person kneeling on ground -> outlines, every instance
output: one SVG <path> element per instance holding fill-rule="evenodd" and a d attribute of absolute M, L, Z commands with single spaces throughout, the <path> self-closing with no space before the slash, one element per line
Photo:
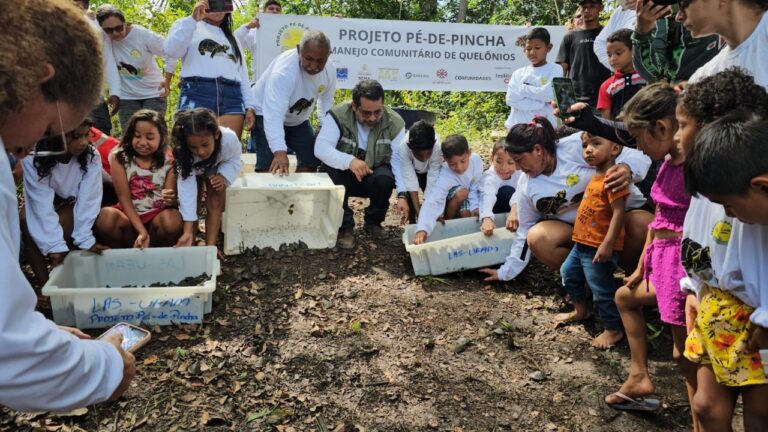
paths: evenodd
<path fill-rule="evenodd" d="M 423 244 L 434 228 L 442 212 L 444 219 L 453 219 L 459 217 L 479 216 L 479 192 L 483 171 L 483 162 L 479 155 L 472 153 L 465 136 L 459 135 L 450 135 L 442 142 L 442 151 L 445 163 L 435 184 L 428 190 L 422 210 L 413 244 Z"/>
<path fill-rule="evenodd" d="M 315 155 L 324 165 L 325 170 L 336 185 L 345 185 L 345 195 L 343 205 L 344 215 L 338 243 L 340 248 L 349 249 L 354 247 L 354 224 L 353 213 L 348 204 L 349 196 L 370 198 L 371 202 L 365 213 L 365 229 L 375 238 L 382 238 L 384 233 L 380 225 L 385 219 L 391 193 L 396 184 L 403 192 L 398 195 L 408 198 L 401 175 L 398 148 L 405 135 L 404 120 L 395 112 L 384 104 L 384 90 L 376 80 L 363 80 L 356 85 L 352 92 L 352 100 L 336 105 L 327 115 L 316 141 Z"/>

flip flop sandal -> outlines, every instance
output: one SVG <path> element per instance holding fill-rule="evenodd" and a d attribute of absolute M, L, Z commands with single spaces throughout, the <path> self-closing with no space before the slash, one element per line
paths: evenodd
<path fill-rule="evenodd" d="M 613 395 L 614 395 L 624 400 L 625 402 L 613 404 L 606 404 L 610 407 L 616 410 L 623 411 L 631 411 L 650 412 L 655 411 L 660 407 L 661 403 L 658 399 L 642 398 L 644 397 L 633 398 L 617 391 Z"/>

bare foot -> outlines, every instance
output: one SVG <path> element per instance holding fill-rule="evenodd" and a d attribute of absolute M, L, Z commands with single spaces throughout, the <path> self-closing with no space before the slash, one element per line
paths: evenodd
<path fill-rule="evenodd" d="M 557 314 L 554 318 L 554 324 L 555 328 L 556 328 L 566 323 L 586 320 L 590 318 L 592 314 L 586 306 L 587 305 L 574 304 L 574 310 L 570 312 Z"/>
<path fill-rule="evenodd" d="M 618 342 L 623 339 L 624 335 L 622 330 L 614 331 L 606 330 L 596 337 L 592 342 L 592 346 L 598 349 L 607 349 L 613 346 Z"/>
<path fill-rule="evenodd" d="M 630 375 L 622 385 L 618 392 L 633 398 L 643 397 L 648 396 L 654 393 L 655 387 L 648 374 L 644 373 L 642 374 Z M 625 400 L 613 394 L 606 396 L 605 401 L 608 405 L 625 403 Z"/>

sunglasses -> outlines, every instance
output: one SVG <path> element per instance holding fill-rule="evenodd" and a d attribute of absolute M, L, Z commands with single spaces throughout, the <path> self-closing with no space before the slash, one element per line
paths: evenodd
<path fill-rule="evenodd" d="M 30 153 L 32 155 L 36 157 L 41 157 L 56 156 L 66 154 L 68 150 L 67 144 L 67 140 L 58 101 L 57 100 L 56 105 L 60 127 L 60 137 L 55 136 L 47 136 L 37 142 L 34 148 Z M 43 149 L 54 147 L 59 138 L 61 139 L 62 145 L 62 150 L 45 150 Z"/>
<path fill-rule="evenodd" d="M 125 28 L 125 24 L 123 24 L 113 27 L 102 27 L 102 29 L 105 33 L 110 34 L 117 32 L 115 33 L 121 33 L 123 32 Z"/>

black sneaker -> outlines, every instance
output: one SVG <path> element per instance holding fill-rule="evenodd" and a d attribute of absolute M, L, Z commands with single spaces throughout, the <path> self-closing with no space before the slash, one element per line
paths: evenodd
<path fill-rule="evenodd" d="M 373 238 L 378 240 L 387 238 L 387 234 L 381 226 L 377 224 L 365 224 L 364 228 L 367 233 Z"/>

